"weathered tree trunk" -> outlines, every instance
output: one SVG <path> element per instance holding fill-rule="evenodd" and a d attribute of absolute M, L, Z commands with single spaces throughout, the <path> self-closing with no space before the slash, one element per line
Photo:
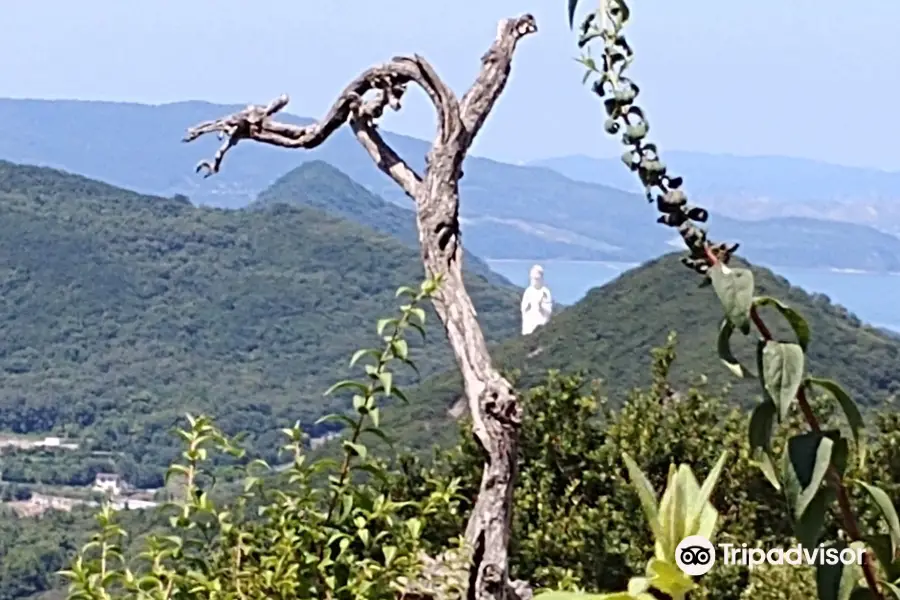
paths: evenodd
<path fill-rule="evenodd" d="M 250 106 L 236 114 L 197 125 L 188 131 L 185 142 L 214 131 L 227 138 L 212 160 L 197 165 L 208 176 L 218 172 L 226 152 L 240 140 L 247 139 L 288 148 L 315 148 L 346 122 L 374 161 L 415 201 L 422 259 L 428 277 L 440 276 L 442 283 L 432 301 L 444 327 L 464 381 L 474 435 L 486 452 L 480 491 L 464 534 L 473 554 L 468 595 L 469 599 L 504 599 L 511 590 L 517 596 L 524 595 L 521 584 L 514 589 L 508 583 L 508 543 L 521 411 L 519 400 L 511 385 L 493 365 L 476 313 L 462 280 L 458 185 L 465 155 L 506 84 L 518 40 L 538 30 L 532 15 L 501 21 L 495 40 L 483 57 L 477 80 L 459 100 L 422 56 L 399 57 L 386 64 L 368 69 L 346 87 L 321 122 L 302 127 L 275 122 L 271 117 L 286 106 L 288 98 L 283 95 L 266 106 Z M 419 175 L 386 144 L 375 124 L 387 106 L 397 110 L 408 83 L 416 83 L 427 93 L 438 115 L 438 131 L 427 157 L 425 174 Z"/>

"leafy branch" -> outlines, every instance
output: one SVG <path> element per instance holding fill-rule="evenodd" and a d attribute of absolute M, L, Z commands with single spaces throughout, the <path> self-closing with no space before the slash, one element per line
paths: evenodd
<path fill-rule="evenodd" d="M 357 418 L 336 414 L 322 420 L 341 420 L 349 425 L 350 436 L 343 443 L 344 459 L 324 490 L 315 476 L 331 471 L 333 462 L 323 457 L 308 463 L 304 450 L 304 434 L 299 425 L 283 430 L 289 441 L 284 447 L 294 457 L 288 469 L 275 473 L 262 460 L 248 463 L 242 493 L 222 507 L 211 498 L 216 473 L 206 467 L 212 449 L 241 457 L 243 453 L 205 417 L 188 417 L 190 427 L 177 433 L 184 439 L 183 464 L 172 465 L 168 473 L 169 484 L 176 480 L 182 493 L 166 506 L 175 510 L 166 527 L 151 534 L 141 543 L 136 562 L 127 561 L 122 546 L 127 534 L 115 521 L 113 509 L 106 504 L 98 517 L 100 530 L 62 574 L 70 582 L 69 598 L 101 600 L 123 597 L 158 600 L 177 598 L 393 598 L 410 590 L 459 588 L 457 573 L 444 573 L 450 561 L 438 562 L 423 553 L 422 534 L 427 516 L 442 510 L 454 510 L 457 501 L 456 482 L 450 482 L 419 501 L 396 501 L 383 491 L 381 483 L 390 479 L 385 463 L 372 456 L 361 440 L 365 433 L 390 441 L 380 428 L 378 399 L 390 397 L 406 398 L 394 383 L 390 367 L 397 360 L 414 368 L 404 336 L 410 327 L 424 334 L 425 311 L 419 306 L 439 288 L 439 278 L 425 281 L 418 290 L 402 287 L 396 295 L 406 298 L 398 317 L 379 320 L 377 329 L 384 342 L 381 348 L 356 351 L 350 365 L 364 364 L 365 380 L 343 380 L 327 391 L 354 390 L 353 403 Z M 454 568 L 467 576 L 469 563 L 462 551 Z M 257 475 L 254 466 L 261 466 L 270 473 L 268 478 Z M 282 477 L 270 490 L 273 478 Z"/>

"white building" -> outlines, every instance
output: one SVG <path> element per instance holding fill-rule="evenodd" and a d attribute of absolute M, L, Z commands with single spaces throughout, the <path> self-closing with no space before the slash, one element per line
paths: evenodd
<path fill-rule="evenodd" d="M 114 496 L 118 496 L 126 486 L 125 482 L 119 474 L 105 473 L 98 473 L 95 478 L 95 481 L 92 487 L 93 490 Z"/>

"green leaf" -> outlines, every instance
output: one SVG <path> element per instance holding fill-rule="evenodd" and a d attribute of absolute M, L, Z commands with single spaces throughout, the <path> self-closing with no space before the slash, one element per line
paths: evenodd
<path fill-rule="evenodd" d="M 568 0 L 568 21 L 571 30 L 574 26 L 574 18 L 578 3 L 579 0 Z"/>
<path fill-rule="evenodd" d="M 360 464 L 351 465 L 350 468 L 353 471 L 360 471 L 368 473 L 378 479 L 383 483 L 388 483 L 389 479 L 385 471 L 377 466 L 370 463 L 362 463 Z"/>
<path fill-rule="evenodd" d="M 418 539 L 420 534 L 422 530 L 423 524 L 422 520 L 415 518 L 411 518 L 406 521 L 405 524 L 408 530 L 414 539 Z"/>
<path fill-rule="evenodd" d="M 374 357 L 376 361 L 380 358 L 380 351 L 373 349 L 360 349 L 355 352 L 352 357 L 349 366 L 352 367 L 363 357 L 367 355 L 370 355 Z"/>
<path fill-rule="evenodd" d="M 772 400 L 766 400 L 755 407 L 751 415 L 749 427 L 749 441 L 756 463 L 766 478 L 778 491 L 782 488 L 771 458 L 771 439 L 774 427 L 776 408 Z"/>
<path fill-rule="evenodd" d="M 804 367 L 804 356 L 802 348 L 798 344 L 768 341 L 762 347 L 761 366 L 761 376 L 763 389 L 779 408 L 778 414 L 780 422 L 784 420 L 788 415 L 803 381 Z"/>
<path fill-rule="evenodd" d="M 388 372 L 379 373 L 378 378 L 381 383 L 383 387 L 384 394 L 387 396 L 391 395 L 393 384 L 393 377 L 392 373 Z"/>
<path fill-rule="evenodd" d="M 860 468 L 864 466 L 866 454 L 866 446 L 864 420 L 860 410 L 855 402 L 843 388 L 836 382 L 827 379 L 812 377 L 808 377 L 805 383 L 818 386 L 829 392 L 838 402 L 850 427 L 856 446 Z"/>
<path fill-rule="evenodd" d="M 833 566 L 824 560 L 817 565 L 816 574 L 817 593 L 819 600 L 849 600 L 857 586 L 859 580 L 862 576 L 862 569 L 856 564 L 844 565 L 838 560 Z M 845 543 L 840 541 L 827 545 L 828 549 L 834 548 L 840 551 L 848 547 Z M 849 547 L 856 549 L 864 547 L 860 542 L 854 542 Z"/>
<path fill-rule="evenodd" d="M 413 321 L 409 321 L 409 326 L 416 330 L 420 335 L 423 340 L 425 340 L 427 336 L 426 335 L 426 331 L 422 325 Z"/>
<path fill-rule="evenodd" d="M 734 356 L 731 350 L 730 341 L 734 331 L 734 325 L 726 318 L 721 321 L 717 343 L 719 357 L 730 371 L 739 378 L 744 378 L 752 375 Z"/>
<path fill-rule="evenodd" d="M 403 339 L 396 339 L 391 342 L 391 348 L 394 355 L 401 360 L 405 361 L 408 360 L 408 350 L 409 350 L 407 341 Z"/>
<path fill-rule="evenodd" d="M 790 324 L 797 338 L 797 342 L 805 352 L 807 349 L 810 337 L 810 329 L 806 321 L 800 313 L 774 298 L 765 296 L 755 298 L 753 302 L 753 306 L 774 306 Z"/>
<path fill-rule="evenodd" d="M 863 487 L 875 503 L 888 526 L 888 530 L 892 541 L 894 553 L 900 552 L 900 519 L 891 499 L 883 490 L 878 487 L 856 479 L 855 483 Z"/>
<path fill-rule="evenodd" d="M 900 600 L 900 581 L 897 586 L 893 583 L 885 581 L 881 581 L 882 585 L 894 596 L 895 600 Z"/>
<path fill-rule="evenodd" d="M 897 580 L 900 584 L 900 559 L 895 558 L 895 553 L 893 541 L 889 534 L 877 534 L 866 538 L 867 545 L 871 548 L 879 564 L 883 568 L 888 579 Z"/>
<path fill-rule="evenodd" d="M 419 307 L 411 307 L 408 311 L 411 317 L 416 317 L 418 320 L 420 325 L 424 326 L 425 322 L 426 316 L 425 310 Z"/>
<path fill-rule="evenodd" d="M 771 439 L 773 432 L 775 419 L 776 407 L 773 402 L 769 400 L 765 400 L 757 405 L 752 412 L 750 420 L 749 433 L 749 441 L 751 449 L 761 449 L 767 452 L 771 450 Z"/>
<path fill-rule="evenodd" d="M 353 496 L 350 494 L 341 494 L 341 504 L 342 508 L 339 516 L 338 521 L 341 522 L 348 518 L 351 514 L 353 510 Z M 334 540 L 329 540 L 329 547 Z"/>
<path fill-rule="evenodd" d="M 393 443 L 392 441 L 383 430 L 376 426 L 372 427 L 367 427 L 361 431 L 364 433 L 369 433 L 376 436 L 388 445 L 388 446 L 393 447 Z"/>
<path fill-rule="evenodd" d="M 707 272 L 715 291 L 725 310 L 726 316 L 734 326 L 746 335 L 749 331 L 750 309 L 752 305 L 753 298 L 754 280 L 752 272 L 747 269 L 733 269 L 722 263 L 718 263 Z"/>
<path fill-rule="evenodd" d="M 366 394 L 368 390 L 368 386 L 361 382 L 353 380 L 343 380 L 334 384 L 323 393 L 326 396 L 330 395 L 342 389 L 349 388 L 360 391 L 361 393 Z"/>
<path fill-rule="evenodd" d="M 809 432 L 789 438 L 785 449 L 783 466 L 785 495 L 793 511 L 794 519 L 800 521 L 819 490 L 831 463 L 834 442 L 822 432 Z"/>
<path fill-rule="evenodd" d="M 649 561 L 647 568 L 651 587 L 652 587 L 666 594 L 672 598 L 685 598 L 686 594 L 697 587 L 691 578 L 682 572 L 677 566 L 665 561 L 654 558 Z"/>
<path fill-rule="evenodd" d="M 842 478 L 845 474 L 849 455 L 849 444 L 846 438 L 842 437 L 839 430 L 832 430 L 824 433 L 834 441 L 832 453 L 831 463 Z"/>
<path fill-rule="evenodd" d="M 802 546 L 812 548 L 816 546 L 823 532 L 825 521 L 828 515 L 828 511 L 836 498 L 836 493 L 833 488 L 826 486 L 818 490 L 805 513 L 794 525 L 795 536 Z"/>
<path fill-rule="evenodd" d="M 405 404 L 409 404 L 409 400 L 405 393 L 400 387 L 394 386 L 392 390 L 392 395 L 401 401 Z"/>
<path fill-rule="evenodd" d="M 726 463 L 730 453 L 726 450 L 721 455 L 704 481 L 699 491 L 695 497 L 691 499 L 690 513 L 687 530 L 692 534 L 696 532 L 705 509 L 707 509 L 709 499 Z"/>
<path fill-rule="evenodd" d="M 338 421 L 343 423 L 349 427 L 352 428 L 356 427 L 356 422 L 348 416 L 344 414 L 328 414 L 318 419 L 315 423 L 317 425 L 331 421 Z"/>
<path fill-rule="evenodd" d="M 769 454 L 759 450 L 756 456 L 752 463 L 756 465 L 761 471 L 768 481 L 775 489 L 780 491 L 782 487 L 777 474 L 772 458 Z"/>
<path fill-rule="evenodd" d="M 631 482 L 638 496 L 652 531 L 657 540 L 661 539 L 661 533 L 659 525 L 658 512 L 658 502 L 656 493 L 649 481 L 632 458 L 627 453 L 623 453 L 623 459 L 626 465 Z"/>
<path fill-rule="evenodd" d="M 377 334 L 382 335 L 385 329 L 389 325 L 396 325 L 398 322 L 396 318 L 382 318 L 377 321 Z"/>
<path fill-rule="evenodd" d="M 344 441 L 343 446 L 354 455 L 358 456 L 362 459 L 365 459 L 367 455 L 367 448 L 361 444 L 348 441 Z"/>

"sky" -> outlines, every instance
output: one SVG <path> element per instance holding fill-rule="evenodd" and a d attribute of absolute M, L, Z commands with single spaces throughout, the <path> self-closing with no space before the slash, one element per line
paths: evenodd
<path fill-rule="evenodd" d="M 35 0 L 1 0 L 4 28 L 0 43 L 0 97 L 88 99 L 161 103 L 186 100 L 264 104 L 282 92 L 291 95 L 290 113 L 313 117 L 323 115 L 341 88 L 363 69 L 401 54 L 421 53 L 461 96 L 473 79 L 500 19 L 531 12 L 538 20 L 539 34 L 523 40 L 515 58 L 510 82 L 472 153 L 512 162 L 573 154 L 618 156 L 618 142 L 602 133 L 602 104 L 581 83 L 582 67 L 576 63 L 576 35 L 568 29 L 564 0 L 377 0 Z M 641 89 L 639 100 L 649 116 L 652 137 L 665 148 L 719 153 L 798 156 L 848 165 L 900 170 L 900 110 L 896 109 L 900 91 L 900 1 L 885 0 L 631 0 L 632 18 L 627 35 L 637 55 L 631 72 Z M 384 120 L 384 128 L 419 137 L 432 137 L 435 123 L 430 105 L 421 94 Z M 587 10 L 596 0 L 581 0 Z"/>

